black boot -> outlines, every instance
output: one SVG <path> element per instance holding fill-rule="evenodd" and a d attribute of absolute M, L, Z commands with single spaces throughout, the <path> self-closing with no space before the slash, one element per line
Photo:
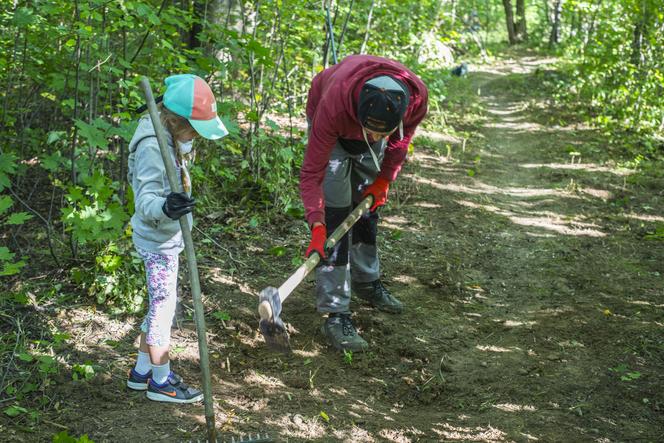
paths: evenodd
<path fill-rule="evenodd" d="M 367 342 L 358 334 L 351 320 L 351 314 L 341 314 L 331 313 L 322 328 L 322 332 L 326 337 L 329 343 L 338 350 L 345 351 L 347 350 L 356 352 L 366 350 L 368 346 Z"/>
<path fill-rule="evenodd" d="M 372 306 L 380 310 L 391 313 L 401 313 L 403 310 L 403 304 L 391 294 L 387 288 L 382 283 L 380 279 L 371 282 L 361 283 L 353 282 L 351 287 L 354 294 L 366 301 Z"/>

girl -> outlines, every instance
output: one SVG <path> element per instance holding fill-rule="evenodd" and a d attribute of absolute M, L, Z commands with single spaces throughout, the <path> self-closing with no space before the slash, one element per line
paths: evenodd
<path fill-rule="evenodd" d="M 185 74 L 168 77 L 165 81 L 167 87 L 160 110 L 160 120 L 167 132 L 166 136 L 173 160 L 185 191 L 180 193 L 171 191 L 155 133 L 150 117 L 146 115 L 139 120 L 138 126 L 129 146 L 128 179 L 134 191 L 135 212 L 131 220 L 135 248 L 145 263 L 149 301 L 148 312 L 141 326 L 140 345 L 136 363 L 129 374 L 127 386 L 134 390 L 146 391 L 150 400 L 179 403 L 190 403 L 200 401 L 204 396 L 199 390 L 186 385 L 178 375 L 171 371 L 169 357 L 170 331 L 175 311 L 177 291 L 178 255 L 184 248 L 180 226 L 178 219 L 185 214 L 192 223 L 191 212 L 196 202 L 190 195 L 190 178 L 186 167 L 185 158 L 192 150 L 193 139 L 199 136 L 212 140 L 219 139 L 228 134 L 216 111 L 216 101 L 210 88 L 204 80 L 194 75 Z"/>

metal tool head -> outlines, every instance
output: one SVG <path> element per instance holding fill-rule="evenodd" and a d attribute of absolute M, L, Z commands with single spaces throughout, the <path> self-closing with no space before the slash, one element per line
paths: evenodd
<path fill-rule="evenodd" d="M 289 337 L 286 327 L 280 317 L 281 309 L 281 298 L 280 300 L 278 289 L 273 287 L 268 287 L 261 291 L 258 308 L 260 316 L 259 328 L 264 338 L 267 345 L 271 348 L 287 354 L 291 352 Z"/>

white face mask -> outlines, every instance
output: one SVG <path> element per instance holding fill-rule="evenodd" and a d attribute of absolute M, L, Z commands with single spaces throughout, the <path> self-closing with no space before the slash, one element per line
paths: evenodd
<path fill-rule="evenodd" d="M 178 141 L 179 148 L 180 154 L 184 155 L 188 154 L 192 151 L 193 147 L 193 139 L 187 141 L 181 142 L 183 141 Z"/>

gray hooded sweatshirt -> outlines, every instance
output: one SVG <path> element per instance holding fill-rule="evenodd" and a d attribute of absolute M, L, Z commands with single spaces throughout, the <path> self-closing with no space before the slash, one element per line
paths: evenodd
<path fill-rule="evenodd" d="M 167 255 L 178 255 L 184 248 L 179 220 L 172 220 L 164 213 L 162 208 L 168 195 L 171 191 L 155 133 L 150 117 L 146 115 L 140 118 L 137 128 L 129 144 L 128 171 L 128 181 L 133 188 L 135 212 L 131 219 L 134 245 L 138 248 L 151 252 Z M 181 168 L 177 165 L 171 136 L 166 130 L 166 136 L 172 158 L 177 170 L 179 178 L 181 178 Z M 191 227 L 193 220 L 191 213 L 187 214 Z"/>

